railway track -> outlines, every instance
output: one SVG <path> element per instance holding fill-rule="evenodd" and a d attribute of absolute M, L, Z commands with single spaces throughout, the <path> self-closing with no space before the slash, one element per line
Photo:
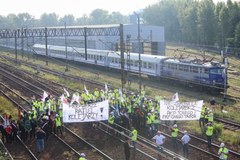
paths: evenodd
<path fill-rule="evenodd" d="M 139 153 L 141 154 L 141 155 L 139 155 L 140 158 L 141 156 L 142 158 L 142 153 L 144 155 L 151 159 L 155 159 L 156 158 L 151 158 L 151 156 L 150 156 L 146 153 L 142 151 L 140 151 L 142 152 L 138 152 L 137 156 Z M 13 78 L 14 75 L 13 74 L 9 74 L 12 76 L 7 79 L 12 80 L 15 78 L 17 77 L 15 77 Z M 6 77 L 7 73 L 6 71 L 4 75 L 5 75 Z M 173 159 L 170 157 L 168 158 L 166 159 Z M 182 157 L 180 155 L 179 155 L 179 157 Z M 40 87 L 35 87 L 38 88 Z M 34 93 L 37 94 L 39 93 Z M 20 84 L 19 82 L 18 84 Z M 22 99 L 24 99 L 23 97 Z M 70 139 L 69 137 L 68 139 Z M 25 77 L 25 76 L 24 75 L 24 77 Z M 18 80 L 19 80 L 19 79 L 18 78 Z M 28 84 L 28 83 L 27 82 L 27 84 Z M 23 86 L 24 86 L 24 85 L 23 84 Z M 141 147 L 142 147 L 142 146 L 141 145 Z M 156 151 L 155 150 L 155 152 L 156 152 Z M 179 159 L 180 159 L 180 158 L 179 158 Z"/>
<path fill-rule="evenodd" d="M 104 86 L 105 84 L 97 82 L 80 77 L 73 76 L 69 75 L 65 75 L 61 72 L 54 71 L 44 68 L 42 68 L 42 71 L 52 74 L 56 76 L 64 76 L 71 79 L 76 81 L 82 83 L 82 87 L 85 84 L 89 84 L 90 88 L 104 88 Z M 235 131 L 240 129 L 240 125 L 239 123 L 228 121 L 230 120 L 220 118 L 215 116 L 215 121 L 223 123 L 224 128 L 231 130 L 235 130 Z M 66 87 L 58 83 L 51 81 L 47 81 L 51 84 L 50 85 L 48 85 L 52 87 L 48 88 L 48 91 L 53 92 L 53 87 L 58 87 L 56 88 L 60 89 L 64 87 L 66 88 Z M 41 79 L 40 77 L 36 78 L 40 81 L 37 82 L 42 84 L 40 85 L 45 85 L 41 83 L 43 83 L 43 79 Z M 27 73 L 22 71 L 22 74 L 28 74 L 28 77 L 30 73 Z M 114 89 L 114 87 L 113 86 L 109 86 L 109 88 Z M 30 65 L 30 67 L 35 67 L 34 65 Z M 183 95 L 186 93 L 178 93 Z M 35 77 L 29 76 L 33 79 Z M 127 91 L 130 93 L 131 93 L 131 91 Z M 31 80 L 30 78 L 29 82 Z M 73 89 L 72 91 L 74 92 Z M 42 80 L 39 80 L 40 79 Z"/>
<path fill-rule="evenodd" d="M 11 160 L 18 159 L 35 160 L 37 160 L 38 159 L 26 144 L 21 140 L 19 136 L 17 136 L 17 140 L 15 142 L 7 143 L 3 144 L 2 141 L 1 140 L 2 145 L 4 145 L 5 149 L 6 147 L 6 152 L 9 156 L 9 159 L 13 159 Z M 0 114 L 0 119 L 2 120 L 4 119 Z M 15 149 L 13 150 L 12 148 L 14 147 Z"/>
<path fill-rule="evenodd" d="M 88 152 L 87 151 L 87 155 L 88 155 L 94 159 L 105 160 L 105 159 L 108 160 L 112 159 L 104 153 L 99 150 L 89 143 L 87 143 L 84 139 L 80 137 L 75 134 L 70 130 L 64 129 L 68 131 L 67 133 L 66 131 L 64 136 L 69 137 L 67 138 L 62 138 L 54 134 L 53 138 L 59 141 L 69 148 L 70 148 L 72 152 L 74 152 L 76 156 L 75 156 L 76 158 L 80 156 L 81 151 L 85 151 L 87 150 L 82 150 L 76 149 L 76 145 L 74 144 L 81 144 L 84 146 L 91 146 L 89 147 L 95 151 L 93 152 L 94 151 Z M 1 93 L 3 94 L 9 99 L 17 106 L 21 108 L 21 110 L 28 112 L 30 106 L 27 106 L 23 107 L 17 102 L 24 100 L 25 100 L 27 104 L 28 102 L 26 98 L 22 97 L 16 100 L 13 100 L 16 98 L 12 98 L 13 96 L 10 97 L 6 92 L 6 90 L 5 88 L 3 92 L 3 86 L 12 92 L 15 92 L 2 83 L 1 84 Z M 14 93 L 19 97 L 20 96 L 18 93 Z M 56 150 L 60 148 L 56 147 Z M 65 149 L 67 152 L 68 148 L 67 150 L 65 146 Z M 55 146 L 53 143 L 52 146 Z M 56 140 L 51 140 L 54 141 Z M 56 157 L 58 156 L 53 156 Z"/>

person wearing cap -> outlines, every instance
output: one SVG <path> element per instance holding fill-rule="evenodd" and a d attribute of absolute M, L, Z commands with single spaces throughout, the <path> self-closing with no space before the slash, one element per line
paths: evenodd
<path fill-rule="evenodd" d="M 158 152 L 162 152 L 163 148 L 163 144 L 165 143 L 166 137 L 160 133 L 162 132 L 160 131 L 158 131 L 156 135 L 152 138 L 153 142 L 154 140 L 157 146 Z M 159 153 L 158 156 L 159 160 L 161 156 L 160 155 Z"/>
<path fill-rule="evenodd" d="M 208 123 L 206 126 L 206 133 L 208 144 L 209 149 L 211 146 L 212 137 L 213 133 L 213 129 L 214 129 L 212 125 L 212 123 Z"/>
<path fill-rule="evenodd" d="M 83 153 L 81 153 L 80 156 L 79 160 L 87 160 L 85 157 L 87 156 Z"/>
<path fill-rule="evenodd" d="M 178 130 L 177 124 L 174 124 L 171 131 L 171 135 L 173 147 L 176 152 L 177 150 L 177 139 L 179 128 Z"/>
<path fill-rule="evenodd" d="M 183 153 L 184 157 L 188 158 L 189 155 L 188 144 L 191 138 L 190 137 L 188 134 L 188 133 L 185 129 L 183 137 L 182 136 L 181 141 L 183 145 Z"/>
<path fill-rule="evenodd" d="M 227 160 L 228 156 L 229 150 L 226 148 L 224 143 L 222 143 L 221 142 L 220 147 L 218 151 L 219 159 L 222 160 Z"/>

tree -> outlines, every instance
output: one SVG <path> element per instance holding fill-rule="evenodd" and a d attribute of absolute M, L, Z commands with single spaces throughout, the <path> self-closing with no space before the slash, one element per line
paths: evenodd
<path fill-rule="evenodd" d="M 21 13 L 17 15 L 17 19 L 18 17 L 17 22 L 18 27 L 22 28 L 20 27 L 27 27 L 25 26 L 30 27 L 36 26 L 35 25 L 33 16 L 29 15 L 31 14 L 25 13 Z"/>
<path fill-rule="evenodd" d="M 71 26 L 75 24 L 75 17 L 72 15 L 65 15 L 65 16 L 60 18 L 59 21 L 59 25 L 64 25 L 66 23 L 67 26 Z"/>
<path fill-rule="evenodd" d="M 100 9 L 96 9 L 92 11 L 90 15 L 90 23 L 93 24 L 107 24 L 108 20 L 107 22 L 108 16 L 108 11 Z"/>
<path fill-rule="evenodd" d="M 214 4 L 212 0 L 204 0 L 199 2 L 198 19 L 199 31 L 198 31 L 200 35 L 200 40 L 202 44 L 207 45 L 212 45 L 215 43 L 215 39 L 216 23 L 217 25 L 216 20 L 214 12 L 215 6 L 214 8 Z"/>
<path fill-rule="evenodd" d="M 180 38 L 181 33 L 180 26 L 178 19 L 178 14 L 176 6 L 175 0 L 161 0 L 163 1 L 159 1 L 158 4 L 152 5 L 143 10 L 143 16 L 145 20 L 148 24 L 163 26 L 165 27 L 165 31 L 166 39 L 170 41 L 178 41 Z"/>
<path fill-rule="evenodd" d="M 128 22 L 128 18 L 125 16 L 124 16 L 119 12 L 112 12 L 108 17 L 108 23 L 111 24 L 118 24 L 123 23 L 121 24 L 126 23 Z"/>
<path fill-rule="evenodd" d="M 76 19 L 76 24 L 79 25 L 89 25 L 90 23 L 90 18 L 87 16 L 89 15 L 83 14 L 83 16 L 79 18 Z"/>
<path fill-rule="evenodd" d="M 57 13 L 53 13 L 47 14 L 45 13 L 41 15 L 40 20 L 40 26 L 48 27 L 57 26 L 58 24 L 58 15 L 55 14 Z"/>
<path fill-rule="evenodd" d="M 235 41 L 234 39 L 235 43 L 235 47 L 237 48 L 240 48 L 240 21 L 236 27 L 235 32 Z M 239 49 L 239 51 L 240 51 L 240 50 Z"/>
<path fill-rule="evenodd" d="M 219 15 L 219 33 L 221 34 L 217 34 L 222 36 L 218 36 L 220 46 L 223 47 L 227 46 L 226 45 L 226 38 L 227 34 L 229 31 L 229 19 L 228 8 L 226 6 L 222 6 L 224 7 L 220 10 Z"/>

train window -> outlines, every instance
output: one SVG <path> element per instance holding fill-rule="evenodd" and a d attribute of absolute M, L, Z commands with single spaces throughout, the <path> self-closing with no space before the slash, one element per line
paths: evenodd
<path fill-rule="evenodd" d="M 171 64 L 168 64 L 167 68 L 170 69 L 171 68 Z"/>
<path fill-rule="evenodd" d="M 198 67 L 192 66 L 190 66 L 190 72 L 197 73 L 198 73 Z"/>
<path fill-rule="evenodd" d="M 143 62 L 143 68 L 147 68 L 147 62 Z"/>
<path fill-rule="evenodd" d="M 177 70 L 177 64 L 173 64 L 173 68 L 171 69 Z"/>
<path fill-rule="evenodd" d="M 165 63 L 163 67 L 166 68 L 167 68 L 168 64 Z"/>
<path fill-rule="evenodd" d="M 114 58 L 111 58 L 111 62 L 114 63 Z"/>
<path fill-rule="evenodd" d="M 130 60 L 130 65 L 133 66 L 133 60 Z"/>
<path fill-rule="evenodd" d="M 213 69 L 210 69 L 210 73 L 215 74 L 222 74 L 223 70 L 222 69 L 218 69 L 217 68 Z"/>
<path fill-rule="evenodd" d="M 138 66 L 138 61 L 134 61 L 134 66 Z"/>
<path fill-rule="evenodd" d="M 174 70 L 177 69 L 177 65 L 175 64 L 170 64 L 170 69 Z"/>
<path fill-rule="evenodd" d="M 183 65 L 179 65 L 179 70 L 183 71 Z"/>
<path fill-rule="evenodd" d="M 209 73 L 209 69 L 208 68 L 204 68 L 204 72 L 202 72 L 208 74 Z"/>
<path fill-rule="evenodd" d="M 148 69 L 152 69 L 153 67 L 152 63 L 148 63 Z"/>
<path fill-rule="evenodd" d="M 187 72 L 189 71 L 189 66 L 185 65 L 184 64 L 184 69 L 183 70 Z"/>

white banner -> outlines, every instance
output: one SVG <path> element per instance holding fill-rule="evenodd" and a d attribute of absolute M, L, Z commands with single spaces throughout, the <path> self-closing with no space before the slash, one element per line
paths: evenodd
<path fill-rule="evenodd" d="M 90 122 L 97 121 L 108 120 L 109 114 L 109 105 L 108 100 L 107 100 L 100 102 L 86 105 L 84 106 L 75 105 L 71 105 L 64 103 L 63 104 L 63 122 L 66 123 L 85 122 Z"/>
<path fill-rule="evenodd" d="M 160 103 L 160 119 L 163 120 L 198 120 L 200 117 L 201 111 L 203 104 L 203 100 L 194 102 L 175 102 L 171 101 L 161 100 Z"/>

